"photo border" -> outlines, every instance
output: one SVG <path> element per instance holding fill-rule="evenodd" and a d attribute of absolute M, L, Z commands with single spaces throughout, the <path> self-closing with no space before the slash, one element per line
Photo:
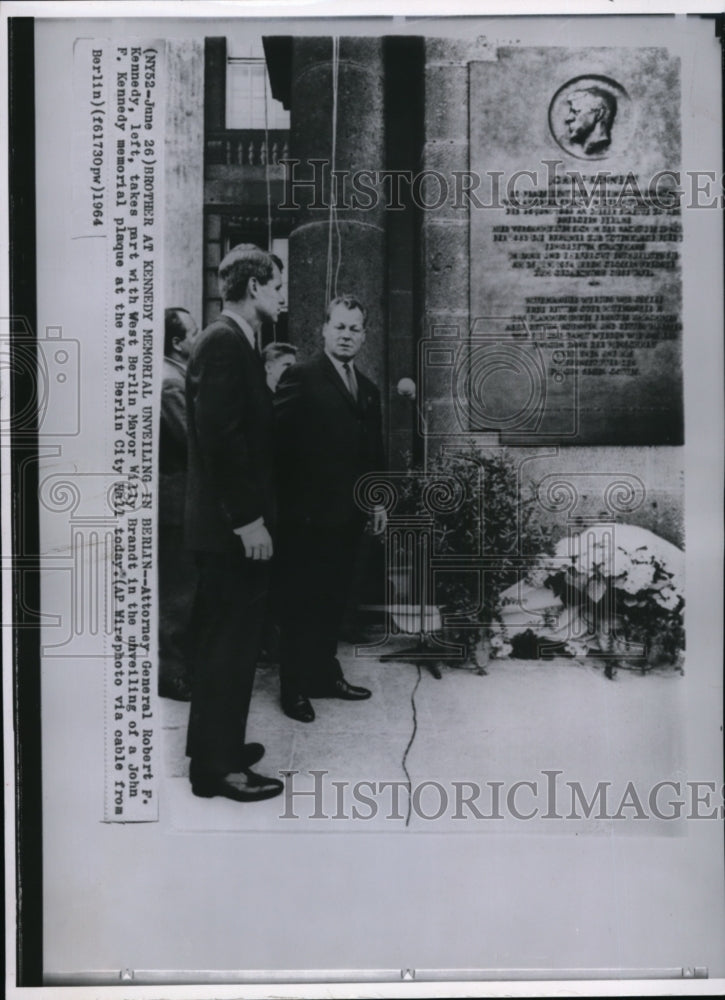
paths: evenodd
<path fill-rule="evenodd" d="M 37 489 L 37 473 L 29 480 L 25 461 L 34 453 L 25 436 L 14 429 L 10 419 L 10 495 L 5 491 L 3 507 L 3 541 L 12 543 L 12 566 L 3 552 L 3 607 L 6 614 L 10 601 L 13 626 L 10 642 L 4 628 L 4 656 L 11 654 L 13 667 L 9 690 L 6 665 L 5 699 L 10 692 L 14 700 L 12 707 L 4 706 L 6 717 L 12 714 L 17 789 L 13 803 L 18 878 L 16 967 L 20 989 L 7 980 L 14 995 L 31 995 L 35 987 L 42 987 L 42 996 L 81 994 L 77 987 L 52 989 L 42 986 L 42 790 L 40 720 L 37 709 L 40 702 L 39 629 L 28 609 L 40 607 L 39 567 L 25 564 L 39 557 L 38 510 L 18 488 L 22 471 L 24 485 Z M 27 111 L 34 106 L 35 73 L 32 17 L 14 17 L 14 6 L 36 8 L 41 17 L 55 4 L 8 4 L 4 17 L 8 19 L 9 45 L 9 128 L 12 140 L 9 146 L 10 213 L 9 229 L 11 253 L 9 260 L 10 310 L 7 317 L 25 316 L 32 330 L 36 330 L 35 153 L 34 116 Z M 439 995 L 500 995 L 499 989 L 509 995 L 559 995 L 555 981 L 483 982 L 478 994 L 472 982 L 446 983 Z M 605 995 L 619 995 L 627 985 L 634 985 L 643 996 L 677 992 L 678 982 L 593 980 L 592 985 Z M 188 989 L 180 985 L 161 989 L 164 996 L 267 996 L 266 986 L 241 986 L 238 982 L 206 994 L 196 982 Z M 170 12 L 171 4 L 132 4 L 112 16 L 137 17 L 142 6 L 147 17 L 211 17 L 211 13 Z M 13 370 L 10 386 L 13 413 L 33 399 L 32 387 Z M 380 987 L 363 980 L 360 986 L 339 983 L 334 986 L 336 996 L 379 995 Z M 388 995 L 430 995 L 431 981 L 397 983 Z M 316 995 L 313 986 L 299 992 L 296 986 L 275 980 L 276 973 L 267 982 L 275 996 Z M 682 993 L 717 994 L 722 981 L 698 979 L 692 986 L 684 981 Z M 586 981 L 564 981 L 559 988 L 569 993 L 585 996 Z M 725 30 L 725 15 L 706 12 L 701 16 L 713 18 L 721 44 Z M 93 995 L 121 996 L 119 986 L 95 988 L 87 984 Z M 303 16 L 286 7 L 283 12 L 265 10 L 264 17 Z M 136 987 L 123 989 L 128 996 L 159 995 Z M 490 16 L 509 17 L 518 4 L 490 12 Z M 86 13 L 102 7 L 105 17 L 113 4 L 85 4 Z M 584 3 L 561 5 L 585 18 Z M 222 17 L 231 15 L 227 5 L 209 4 Z M 6 889 L 10 886 L 13 858 L 7 858 Z M 10 333 L 10 351 L 17 350 L 18 332 Z M 308 17 L 338 17 L 315 9 Z M 561 12 L 537 8 L 536 15 L 543 16 Z M 63 4 L 57 16 L 68 16 L 63 11 L 80 5 Z M 7 894 L 6 912 L 10 913 L 11 892 Z M 16 564 L 18 551 L 23 557 L 23 566 Z M 719 114 L 725 114 L 725 94 Z M 6 806 L 12 793 L 6 786 Z M 611 16 L 626 16 L 617 10 Z M 439 17 L 427 12 L 421 17 Z"/>

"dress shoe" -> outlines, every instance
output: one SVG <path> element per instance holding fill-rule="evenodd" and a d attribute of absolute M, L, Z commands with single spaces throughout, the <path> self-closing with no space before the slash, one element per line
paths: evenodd
<path fill-rule="evenodd" d="M 198 776 L 191 782 L 193 794 L 200 797 L 208 798 L 218 796 L 241 802 L 249 802 L 258 801 L 274 797 L 283 791 L 283 784 L 280 780 L 260 775 L 248 769 L 242 771 L 221 776 L 212 775 Z"/>
<path fill-rule="evenodd" d="M 326 688 L 319 691 L 310 692 L 309 697 L 316 698 L 335 698 L 354 701 L 365 700 L 371 697 L 371 691 L 363 687 L 355 686 L 348 683 L 344 678 L 340 678 Z"/>
<path fill-rule="evenodd" d="M 289 717 L 297 721 L 309 723 L 315 720 L 315 713 L 313 708 L 308 699 L 302 695 L 297 695 L 292 697 L 286 697 L 281 699 L 281 705 L 284 713 Z"/>

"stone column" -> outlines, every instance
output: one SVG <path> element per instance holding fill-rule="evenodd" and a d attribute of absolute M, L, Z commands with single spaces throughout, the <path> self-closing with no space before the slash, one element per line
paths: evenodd
<path fill-rule="evenodd" d="M 469 321 L 469 209 L 456 200 L 454 186 L 454 171 L 468 171 L 469 161 L 468 126 L 468 73 L 469 43 L 458 39 L 430 38 L 426 40 L 425 79 L 425 134 L 423 170 L 438 172 L 449 186 L 447 201 L 435 210 L 424 210 L 422 228 L 423 307 L 421 313 L 421 335 L 425 338 L 441 338 L 444 347 L 468 339 Z M 421 378 L 420 404 L 427 408 L 429 425 L 438 433 L 455 433 L 459 420 L 452 396 L 450 370 L 427 367 Z"/>
<path fill-rule="evenodd" d="M 312 178 L 311 160 L 326 160 L 324 171 L 324 207 L 313 207 L 314 193 L 309 189 L 295 188 L 295 199 L 301 206 L 298 224 L 289 237 L 289 325 L 291 341 L 299 346 L 302 358 L 308 358 L 320 348 L 320 328 L 325 318 L 328 248 L 330 237 L 330 163 L 332 158 L 333 42 L 331 37 L 293 39 L 290 157 L 300 161 L 294 168 L 294 178 Z M 368 307 L 367 340 L 359 359 L 361 369 L 375 381 L 385 396 L 387 381 L 386 363 L 385 258 L 385 208 L 382 194 L 369 209 L 345 207 L 353 202 L 348 180 L 346 193 L 339 188 L 337 218 L 332 228 L 332 289 L 355 294 Z M 381 171 L 384 167 L 384 84 L 382 40 L 377 38 L 341 38 L 339 48 L 335 169 L 339 171 Z"/>
<path fill-rule="evenodd" d="M 401 200 L 405 207 L 388 212 L 386 222 L 388 339 L 387 343 L 389 424 L 388 433 L 388 460 L 390 468 L 406 467 L 411 455 L 417 458 L 422 454 L 417 433 L 418 423 L 415 404 L 397 394 L 397 384 L 402 377 L 417 379 L 417 361 L 421 278 L 419 238 L 421 214 L 413 195 L 413 184 L 401 184 Z M 424 41 L 423 37 L 393 36 L 384 40 L 385 72 L 386 164 L 388 169 L 406 171 L 412 176 L 420 169 L 424 126 Z"/>

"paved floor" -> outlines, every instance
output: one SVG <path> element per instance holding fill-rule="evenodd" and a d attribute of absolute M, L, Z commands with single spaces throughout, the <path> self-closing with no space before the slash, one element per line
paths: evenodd
<path fill-rule="evenodd" d="M 407 663 L 385 663 L 355 655 L 354 647 L 342 647 L 341 663 L 349 681 L 372 688 L 373 697 L 365 703 L 315 700 L 316 722 L 306 725 L 286 718 L 278 706 L 276 668 L 258 668 L 248 727 L 248 739 L 263 742 L 267 753 L 256 769 L 272 776 L 283 770 L 299 772 L 287 778 L 286 795 L 264 802 L 245 805 L 222 799 L 198 799 L 191 794 L 184 748 L 188 705 L 160 698 L 165 747 L 164 818 L 174 830 L 257 830 L 289 832 L 290 828 L 331 832 L 385 830 L 542 833 L 571 833 L 571 822 L 577 822 L 576 832 L 599 834 L 613 831 L 674 834 L 682 830 L 678 821 L 620 822 L 636 817 L 637 805 L 625 805 L 618 820 L 597 817 L 599 806 L 587 820 L 577 804 L 577 820 L 542 818 L 543 812 L 567 817 L 572 811 L 572 792 L 567 782 L 579 783 L 589 801 L 599 782 L 612 782 L 607 792 L 605 816 L 618 813 L 629 781 L 647 811 L 648 792 L 657 781 L 685 779 L 682 731 L 684 677 L 672 671 L 642 675 L 620 669 L 613 681 L 605 680 L 600 666 L 566 659 L 547 661 L 493 660 L 485 677 L 466 670 L 444 668 L 441 680 Z M 417 797 L 411 802 L 406 788 L 400 786 L 396 809 L 391 788 L 379 789 L 380 782 L 408 782 Z M 513 813 L 526 814 L 538 807 L 538 816 L 524 821 Z M 510 791 L 515 782 L 537 782 L 536 792 L 529 785 Z M 313 790 L 318 781 L 319 797 L 294 793 Z M 375 782 L 375 790 L 366 785 L 353 792 L 356 782 Z M 472 797 L 478 812 L 461 802 Z M 462 782 L 471 782 L 481 790 L 476 794 Z M 544 794 L 555 785 L 556 799 Z"/>

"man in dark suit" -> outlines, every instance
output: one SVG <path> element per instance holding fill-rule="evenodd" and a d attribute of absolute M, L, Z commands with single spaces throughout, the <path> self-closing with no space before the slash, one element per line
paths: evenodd
<path fill-rule="evenodd" d="M 271 342 L 262 351 L 267 384 L 271 392 L 275 392 L 281 376 L 286 369 L 296 362 L 297 347 L 284 342 Z"/>
<path fill-rule="evenodd" d="M 275 341 L 268 344 L 261 352 L 265 370 L 266 380 L 270 393 L 275 393 L 281 374 L 296 361 L 297 347 L 285 342 Z M 270 600 L 268 606 L 263 633 L 262 649 L 260 655 L 260 664 L 277 665 L 279 661 L 279 630 L 277 602 L 274 595 L 270 593 Z"/>
<path fill-rule="evenodd" d="M 315 720 L 310 698 L 333 697 L 360 701 L 371 696 L 369 690 L 346 683 L 336 654 L 339 631 L 348 596 L 354 561 L 367 519 L 355 502 L 354 487 L 361 475 L 384 467 L 379 390 L 352 363 L 365 342 L 366 310 L 354 296 L 342 296 L 331 301 L 322 333 L 325 350 L 317 359 L 288 368 L 281 377 L 274 400 L 280 511 L 278 554 L 280 613 L 282 633 L 280 664 L 281 703 L 286 715 L 303 723 Z M 371 529 L 377 535 L 385 529 L 385 512 L 381 509 L 373 515 Z"/>
<path fill-rule="evenodd" d="M 159 692 L 161 696 L 187 701 L 190 697 L 190 646 L 193 640 L 190 630 L 190 620 L 195 596 L 197 572 L 193 556 L 184 545 L 183 532 L 187 469 L 187 433 L 185 387 L 186 368 L 198 327 L 188 311 L 179 307 L 165 309 L 165 328 L 159 456 Z"/>
<path fill-rule="evenodd" d="M 255 246 L 246 244 L 233 248 L 219 265 L 219 283 L 224 305 L 221 315 L 197 337 L 188 366 L 186 388 L 189 435 L 186 522 L 186 544 L 198 554 L 199 582 L 195 612 L 196 647 L 187 747 L 193 793 L 205 797 L 218 795 L 240 801 L 254 801 L 281 793 L 282 782 L 258 775 L 249 768 L 265 753 L 261 744 L 243 742 L 266 605 L 275 511 L 273 470 L 272 405 L 258 346 L 262 323 L 276 321 L 283 303 L 281 261 Z"/>

